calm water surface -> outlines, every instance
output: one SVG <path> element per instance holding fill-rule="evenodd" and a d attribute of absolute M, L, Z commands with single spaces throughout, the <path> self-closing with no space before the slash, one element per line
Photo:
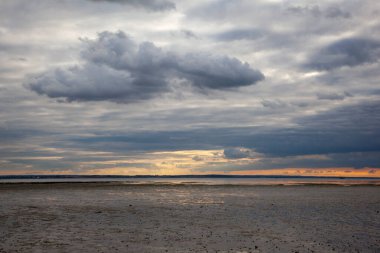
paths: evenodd
<path fill-rule="evenodd" d="M 371 179 L 365 178 L 154 178 L 156 177 L 148 178 L 109 178 L 105 177 L 106 178 L 29 178 L 19 178 L 7 179 L 1 178 L 0 183 L 56 183 L 101 182 L 111 182 L 123 184 L 150 185 L 160 185 L 164 184 L 171 185 L 341 185 L 345 186 L 358 185 L 375 185 L 380 186 L 380 179 L 378 178 Z"/>

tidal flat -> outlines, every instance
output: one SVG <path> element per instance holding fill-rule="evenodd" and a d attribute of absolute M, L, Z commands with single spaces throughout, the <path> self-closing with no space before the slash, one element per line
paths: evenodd
<path fill-rule="evenodd" d="M 51 184 L 0 184 L 0 252 L 172 252 L 380 252 L 380 186 L 334 186 L 328 185 L 296 186 L 168 185 L 126 185 L 119 183 L 53 183 Z"/>

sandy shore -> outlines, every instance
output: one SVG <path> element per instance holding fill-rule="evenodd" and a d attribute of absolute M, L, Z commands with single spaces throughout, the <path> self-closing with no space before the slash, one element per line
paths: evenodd
<path fill-rule="evenodd" d="M 357 186 L 353 187 L 329 186 L 197 186 L 130 186 L 99 184 L 25 184 L 23 185 L 0 185 L 0 252 L 380 252 L 380 187 Z"/>

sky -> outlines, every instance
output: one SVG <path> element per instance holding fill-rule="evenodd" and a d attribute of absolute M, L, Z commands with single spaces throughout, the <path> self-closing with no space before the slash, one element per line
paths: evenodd
<path fill-rule="evenodd" d="M 375 0 L 264 0 L 215 0 L 209 1 L 139 0 L 1 0 L 0 8 L 0 175 L 30 174 L 111 174 L 128 175 L 203 174 L 353 176 L 380 177 L 380 2 Z"/>

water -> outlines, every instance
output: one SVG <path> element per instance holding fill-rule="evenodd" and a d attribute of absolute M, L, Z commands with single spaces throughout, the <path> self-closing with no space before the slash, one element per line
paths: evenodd
<path fill-rule="evenodd" d="M 52 177 L 36 176 L 26 177 L 28 176 L 0 177 L 0 183 L 87 183 L 106 182 L 130 185 L 253 185 L 283 185 L 287 186 L 294 185 L 339 185 L 344 186 L 369 185 L 380 186 L 380 178 L 339 178 L 333 177 L 329 178 L 313 177 L 281 177 L 277 178 L 273 177 L 224 177 L 220 178 L 216 177 L 158 177 L 103 177 L 99 176 L 95 177 L 78 177 L 56 176 Z"/>

